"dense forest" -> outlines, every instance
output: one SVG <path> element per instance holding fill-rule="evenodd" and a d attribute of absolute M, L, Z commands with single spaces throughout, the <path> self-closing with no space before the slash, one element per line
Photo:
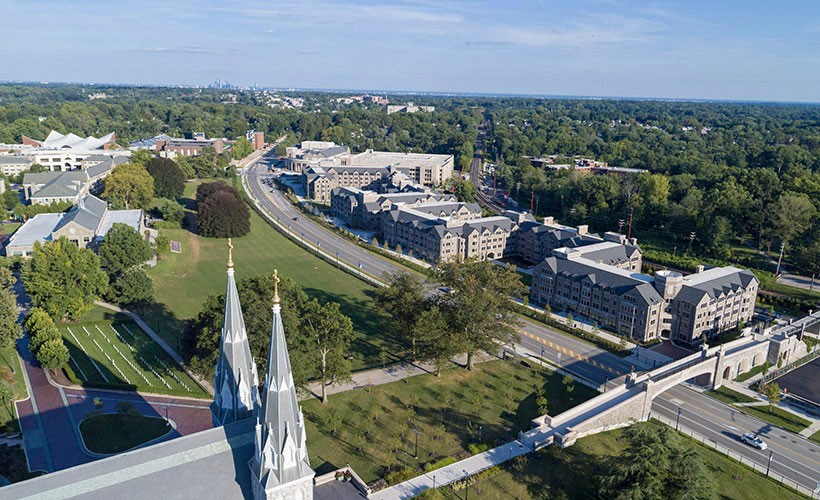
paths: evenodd
<path fill-rule="evenodd" d="M 240 138 L 249 128 L 264 132 L 269 139 L 287 135 L 286 145 L 303 140 L 331 140 L 361 152 L 364 148 L 454 154 L 461 167 L 469 165 L 479 124 L 488 117 L 492 126 L 488 154 L 498 165 L 498 182 L 526 207 L 533 201 L 539 215 L 552 215 L 565 224 L 588 224 L 596 231 L 625 229 L 631 213 L 635 235 L 672 251 L 685 250 L 737 261 L 738 248 L 777 250 L 785 242 L 787 260 L 798 263 L 804 273 L 820 272 L 820 116 L 820 107 L 814 105 L 471 97 L 390 96 L 396 101 L 436 106 L 435 113 L 387 114 L 383 106 L 367 103 L 339 103 L 340 94 L 317 92 L 277 92 L 279 96 L 302 98 L 301 107 L 285 108 L 272 104 L 271 92 L 183 88 L 111 87 L 67 85 L 0 85 L 0 143 L 18 143 L 22 135 L 42 139 L 51 129 L 66 133 L 101 135 L 115 130 L 119 144 L 163 133 L 188 138 L 195 131 L 204 131 L 208 137 Z M 608 162 L 611 166 L 639 168 L 650 172 L 636 176 L 582 175 L 569 171 L 553 172 L 533 167 L 526 157 L 557 155 L 556 163 L 566 163 L 575 155 Z M 228 160 L 210 152 L 196 159 L 181 159 L 180 166 L 188 176 L 210 177 L 226 168 Z M 88 99 L 92 93 L 105 93 L 105 99 Z"/>
<path fill-rule="evenodd" d="M 573 224 L 588 223 L 598 231 L 625 227 L 632 212 L 635 232 L 651 241 L 682 251 L 692 249 L 722 258 L 733 258 L 738 245 L 777 250 L 785 241 L 786 251 L 806 273 L 820 272 L 820 146 L 820 106 L 741 103 L 516 99 L 495 101 L 486 106 L 493 125 L 491 151 L 497 159 L 501 181 L 525 207 L 536 199 L 539 213 Z M 525 156 L 543 157 L 557 154 L 556 163 L 570 163 L 570 156 L 581 156 L 608 162 L 610 166 L 638 168 L 650 171 L 637 176 L 583 175 L 570 171 L 550 171 L 534 168 Z"/>

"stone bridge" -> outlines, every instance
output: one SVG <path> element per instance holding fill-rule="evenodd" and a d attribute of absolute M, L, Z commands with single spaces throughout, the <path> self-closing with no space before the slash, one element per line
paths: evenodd
<path fill-rule="evenodd" d="M 699 352 L 646 373 L 628 375 L 625 383 L 565 412 L 553 417 L 545 415 L 533 420 L 533 427 L 553 436 L 552 440 L 564 447 L 570 446 L 578 439 L 584 436 L 630 425 L 635 422 L 648 419 L 652 403 L 655 397 L 679 383 L 690 380 L 700 385 L 713 389 L 720 387 L 724 380 L 731 380 L 768 360 L 774 366 L 781 357 L 786 362 L 806 355 L 806 346 L 801 340 L 803 335 L 774 334 L 768 331 L 760 334 L 750 334 L 728 343 L 714 347 L 705 347 Z"/>

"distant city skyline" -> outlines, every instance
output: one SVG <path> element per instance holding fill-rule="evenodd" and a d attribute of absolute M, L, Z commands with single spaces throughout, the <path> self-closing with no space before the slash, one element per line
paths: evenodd
<path fill-rule="evenodd" d="M 77 4 L 47 0 L 0 0 L 6 34 L 0 53 L 4 62 L 0 80 L 166 85 L 205 85 L 219 78 L 236 85 L 309 89 L 369 89 L 396 92 L 460 93 L 820 102 L 820 4 L 813 2 L 673 2 L 609 0 L 485 2 L 443 1 L 374 1 L 295 0 L 227 2 L 137 0 L 124 5 L 92 0 Z"/>

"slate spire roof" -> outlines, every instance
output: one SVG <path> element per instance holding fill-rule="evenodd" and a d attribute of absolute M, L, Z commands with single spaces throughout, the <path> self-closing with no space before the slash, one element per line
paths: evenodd
<path fill-rule="evenodd" d="M 227 286 L 220 352 L 214 376 L 214 401 L 211 406 L 213 426 L 217 427 L 248 418 L 256 414 L 260 406 L 257 367 L 252 357 L 234 276 L 232 256 L 232 243 L 229 238 L 228 243 L 229 253 L 227 267 Z"/>
<path fill-rule="evenodd" d="M 281 315 L 281 308 L 278 290 L 279 279 L 276 271 L 274 275 L 275 290 L 272 309 L 273 317 L 269 355 L 265 386 L 266 397 L 257 421 L 255 440 L 256 454 L 249 464 L 254 478 L 260 482 L 262 489 L 268 492 L 282 485 L 313 476 L 314 472 L 310 467 L 307 451 L 304 418 L 297 401 L 297 394 L 293 379 Z"/>

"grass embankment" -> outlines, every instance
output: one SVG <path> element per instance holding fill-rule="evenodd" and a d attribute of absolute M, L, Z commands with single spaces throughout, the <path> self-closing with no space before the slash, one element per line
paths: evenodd
<path fill-rule="evenodd" d="M 531 419 L 538 416 L 535 401 L 535 387 L 543 387 L 548 401 L 549 413 L 555 415 L 596 395 L 594 391 L 576 382 L 571 395 L 567 393 L 561 376 L 548 371 L 539 371 L 528 368 L 519 363 L 506 361 L 491 361 L 477 365 L 472 372 L 458 367 L 446 370 L 438 377 L 427 375 L 413 377 L 397 382 L 331 395 L 327 406 L 316 400 L 304 402 L 303 409 L 307 421 L 308 443 L 313 451 L 311 455 L 312 465 L 321 474 L 349 463 L 367 483 L 385 475 L 388 467 L 399 468 L 404 461 L 411 470 L 409 477 L 421 474 L 424 466 L 444 458 L 465 455 L 469 446 L 482 442 L 492 446 L 515 438 L 519 430 L 529 430 Z M 416 436 L 414 429 L 418 429 L 418 459 L 414 459 Z"/>
<path fill-rule="evenodd" d="M 86 446 L 91 452 L 103 454 L 110 454 L 123 452 L 160 437 L 168 433 L 171 429 L 162 417 L 148 417 L 136 414 L 98 414 L 87 418 L 80 423 L 79 428 Z"/>
<path fill-rule="evenodd" d="M 14 401 L 27 398 L 28 394 L 22 372 L 22 368 L 19 357 L 14 349 L 2 349 L 0 352 L 0 378 L 10 383 L 14 389 Z M 0 405 L 0 432 L 14 433 L 19 432 L 19 423 L 13 401 L 8 404 L 4 404 Z"/>
<path fill-rule="evenodd" d="M 820 431 L 819 431 L 815 433 L 808 439 L 817 443 L 820 443 Z"/>
<path fill-rule="evenodd" d="M 708 391 L 706 394 L 733 407 L 750 415 L 754 416 L 771 424 L 794 433 L 798 433 L 810 425 L 811 422 L 778 407 L 769 408 L 767 405 L 749 406 L 738 406 L 738 403 L 744 403 L 761 402 L 759 400 L 724 387 L 718 389 L 713 391 Z"/>
<path fill-rule="evenodd" d="M 71 356 L 66 372 L 70 380 L 83 386 L 122 389 L 208 399 L 208 394 L 178 366 L 174 360 L 127 316 L 100 308 L 96 308 L 79 321 L 60 325 L 60 329 Z"/>
<path fill-rule="evenodd" d="M 380 366 L 380 350 L 391 353 L 390 361 L 401 358 L 406 347 L 396 338 L 386 333 L 386 321 L 373 300 L 374 288 L 314 256 L 296 245 L 275 230 L 251 210 L 251 232 L 246 236 L 233 239 L 233 257 L 237 279 L 271 272 L 275 269 L 296 282 L 311 296 L 322 302 L 338 302 L 342 312 L 352 318 L 356 336 L 351 348 L 354 370 Z M 226 284 L 227 243 L 225 239 L 203 238 L 185 229 L 167 229 L 161 231 L 172 240 L 181 242 L 182 253 L 169 255 L 148 271 L 154 282 L 156 302 L 143 310 L 147 323 L 174 348 L 180 347 L 185 321 L 198 313 L 207 297 L 224 293 Z M 197 183 L 189 183 L 186 187 L 186 196 L 192 197 Z M 193 205 L 190 198 L 186 204 Z"/>
<path fill-rule="evenodd" d="M 747 372 L 740 374 L 735 380 L 739 382 L 743 382 L 759 374 L 763 373 L 766 368 L 764 365 L 757 365 Z"/>
<path fill-rule="evenodd" d="M 551 445 L 525 462 L 519 474 L 506 467 L 499 473 L 470 487 L 470 496 L 485 499 L 549 499 L 558 498 L 581 499 L 598 498 L 598 480 L 604 458 L 621 456 L 627 444 L 622 429 L 581 438 L 574 446 L 564 449 Z M 728 500 L 744 500 L 754 498 L 765 498 L 782 500 L 801 499 L 805 497 L 751 469 L 681 434 L 682 441 L 700 454 L 710 477 L 717 498 Z M 447 488 L 441 488 L 442 497 L 455 499 L 457 495 Z M 650 425 L 663 425 L 653 421 Z"/>

